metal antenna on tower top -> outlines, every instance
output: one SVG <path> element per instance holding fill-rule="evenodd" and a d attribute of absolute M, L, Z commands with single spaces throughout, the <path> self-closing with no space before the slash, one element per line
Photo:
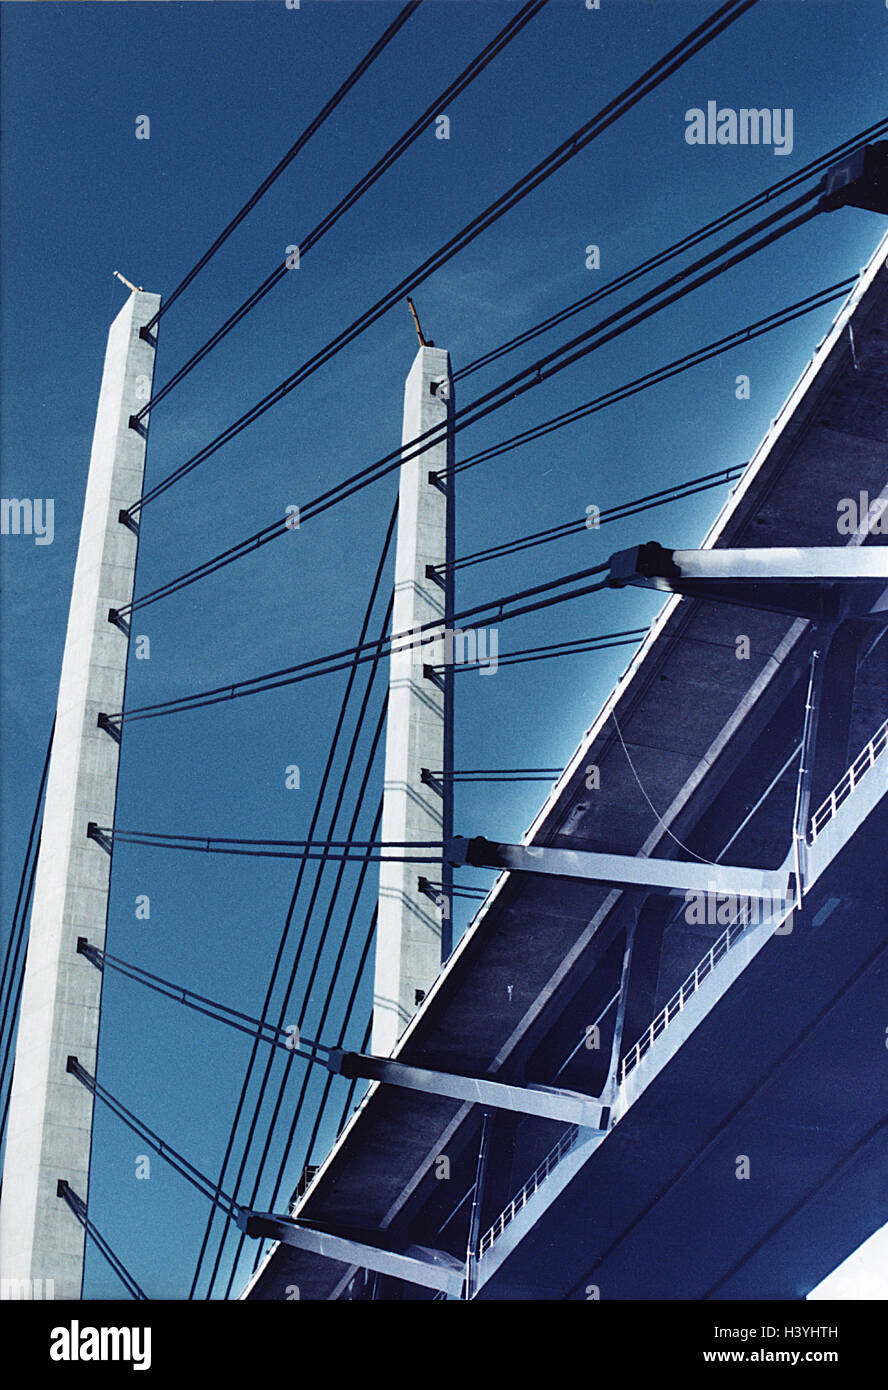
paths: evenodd
<path fill-rule="evenodd" d="M 407 295 L 407 301 L 414 323 L 420 347 L 435 347 L 434 340 L 426 340 L 423 335 L 417 313 L 411 297 Z"/>
<path fill-rule="evenodd" d="M 117 270 L 115 270 L 111 273 L 117 278 L 133 293 L 143 292 L 143 287 L 135 285 L 131 282 Z"/>

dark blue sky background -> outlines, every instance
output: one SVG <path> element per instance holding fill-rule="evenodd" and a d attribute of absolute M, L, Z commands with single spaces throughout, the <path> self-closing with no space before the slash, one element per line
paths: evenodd
<path fill-rule="evenodd" d="M 8 928 L 57 685 L 107 326 L 126 298 L 112 271 L 167 295 L 396 14 L 389 0 L 333 0 L 154 3 L 8 3 L 2 4 L 2 495 L 55 498 L 55 543 L 2 537 L 3 923 Z M 786 175 L 883 116 L 887 12 L 882 0 L 765 0 L 414 293 L 426 333 L 451 352 L 455 369 Z M 428 130 L 377 186 L 152 414 L 147 481 L 153 485 L 304 361 L 716 8 L 696 0 L 605 0 L 592 12 L 579 0 L 555 0 L 451 108 L 449 141 Z M 458 555 L 748 459 L 839 308 L 836 304 L 586 420 L 461 476 L 457 506 Z M 143 593 L 276 518 L 399 443 L 403 387 L 417 344 L 406 307 L 395 309 L 282 403 L 144 511 L 137 591 Z M 397 485 L 394 474 L 253 556 L 137 615 L 133 632 L 150 636 L 151 660 L 130 662 L 128 705 L 140 705 L 281 667 L 355 642 Z M 426 0 L 366 77 L 161 323 L 156 382 L 161 385 L 387 148 L 518 8 L 498 0 Z M 296 839 L 306 834 L 345 680 L 336 676 L 208 709 L 130 725 L 124 740 L 117 821 L 122 828 Z M 179 854 L 122 845 L 115 852 L 108 950 L 251 1013 L 259 1011 L 296 872 L 288 863 Z M 876 214 L 846 210 L 822 217 L 459 437 L 459 459 L 858 271 L 885 230 Z M 99 1079 L 204 1172 L 217 1174 L 250 1047 L 244 1038 L 110 975 L 106 977 Z M 457 678 L 457 767 L 563 766 L 632 653 L 621 648 Z M 208 1208 L 158 1157 L 147 1182 L 134 1176 L 143 1143 L 97 1107 L 90 1214 L 151 1297 L 186 1297 Z M 458 609 L 599 561 L 622 546 L 655 537 L 668 545 L 697 545 L 723 502 L 726 489 L 464 572 L 457 583 Z M 652 594 L 620 592 L 573 602 L 502 627 L 499 652 L 647 624 L 659 607 Z M 794 109 L 794 149 L 688 146 L 683 114 L 712 98 L 722 106 Z M 458 831 L 520 837 L 546 788 L 468 785 L 456 797 Z M 596 320 L 594 310 L 460 385 L 460 405 Z M 348 870 L 304 1024 L 315 1027 L 356 877 Z M 324 875 L 288 1020 L 296 1021 L 336 868 Z M 368 874 L 343 972 L 346 990 L 373 910 L 374 872 Z M 276 1204 L 281 1211 L 303 1164 L 313 1107 L 308 1104 Z M 267 1172 L 276 1173 L 303 1064 L 295 1063 Z M 120 1296 L 115 1275 L 90 1251 L 87 1296 Z M 369 745 L 365 735 L 347 772 L 346 813 L 351 814 Z M 378 760 L 357 837 L 367 838 L 382 779 Z M 340 1091 L 311 1156 L 318 1162 L 334 1137 Z M 367 982 L 349 1039 L 358 1044 L 371 1003 Z M 150 895 L 151 921 L 135 920 L 136 894 Z M 585 269 L 586 244 L 600 245 L 601 271 Z M 285 790 L 285 768 L 300 766 L 301 790 Z M 737 374 L 749 374 L 751 399 L 735 399 Z M 136 116 L 150 116 L 150 140 L 135 139 Z M 248 1246 L 233 1288 L 241 1288 L 255 1252 Z M 339 1028 L 341 988 L 324 1031 Z"/>

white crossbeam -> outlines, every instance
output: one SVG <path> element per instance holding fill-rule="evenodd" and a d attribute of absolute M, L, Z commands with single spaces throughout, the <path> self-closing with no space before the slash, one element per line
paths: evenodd
<path fill-rule="evenodd" d="M 374 1271 L 459 1298 L 463 1290 L 464 1264 L 448 1253 L 412 1246 L 402 1253 L 387 1250 L 348 1238 L 300 1225 L 293 1221 L 273 1214 L 244 1210 L 238 1213 L 237 1224 L 249 1237 L 272 1237 L 284 1244 L 305 1250 L 328 1259 Z"/>
<path fill-rule="evenodd" d="M 448 861 L 455 867 L 472 866 L 508 869 L 514 872 L 584 879 L 589 881 L 636 886 L 683 896 L 688 892 L 768 899 L 777 902 L 789 897 L 789 863 L 775 870 L 753 868 L 538 846 L 529 846 L 455 837 L 447 846 Z"/>
<path fill-rule="evenodd" d="M 672 551 L 672 560 L 680 571 L 682 580 L 704 580 L 779 581 L 806 580 L 827 582 L 888 580 L 888 546 L 831 546 L 827 547 L 788 547 L 686 550 Z"/>
<path fill-rule="evenodd" d="M 483 1078 L 466 1077 L 408 1065 L 391 1059 L 365 1054 L 332 1050 L 328 1062 L 330 1070 L 351 1077 L 360 1077 L 430 1094 L 448 1096 L 463 1101 L 594 1129 L 601 1128 L 602 1106 L 597 1099 L 570 1090 L 538 1086 L 519 1086 Z"/>

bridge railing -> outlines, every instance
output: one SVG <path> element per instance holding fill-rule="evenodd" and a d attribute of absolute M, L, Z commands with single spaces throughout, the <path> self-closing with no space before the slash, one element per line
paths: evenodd
<path fill-rule="evenodd" d="M 643 1035 L 623 1058 L 621 1068 L 621 1081 L 625 1079 L 676 1015 L 680 1012 L 702 983 L 750 925 L 758 923 L 759 915 L 756 902 L 747 900 L 736 916 L 656 1017 Z"/>
<path fill-rule="evenodd" d="M 747 902 L 723 934 L 715 943 L 653 1021 L 647 1030 L 621 1061 L 621 1081 L 625 1079 L 676 1015 L 680 1012 L 718 962 L 757 919 L 751 903 Z M 888 745 L 888 719 L 886 719 L 812 817 L 809 825 L 808 840 L 812 844 Z"/>
<path fill-rule="evenodd" d="M 888 745 L 888 720 L 887 718 L 811 818 L 809 833 L 809 843 L 813 844 L 826 825 L 835 815 L 838 809 L 848 797 Z"/>
<path fill-rule="evenodd" d="M 484 1255 L 537 1189 L 544 1181 L 577 1139 L 578 1127 L 571 1124 L 498 1218 L 482 1237 L 479 1246 L 479 1260 Z"/>

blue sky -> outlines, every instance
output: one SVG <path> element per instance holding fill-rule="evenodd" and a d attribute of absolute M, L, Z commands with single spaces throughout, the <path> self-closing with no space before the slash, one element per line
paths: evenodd
<path fill-rule="evenodd" d="M 397 13 L 390 0 L 240 0 L 236 3 L 3 3 L 2 8 L 2 495 L 55 498 L 54 544 L 2 537 L 3 921 L 7 928 L 55 699 L 105 336 L 127 294 L 111 271 L 167 295 Z M 455 369 L 795 170 L 881 117 L 887 12 L 880 0 L 762 0 L 724 34 L 414 293 L 426 334 L 450 351 Z M 428 130 L 385 177 L 152 414 L 146 476 L 154 484 L 285 377 L 685 35 L 715 4 L 554 0 L 450 109 L 449 141 Z M 747 460 L 834 317 L 834 304 L 652 390 L 461 476 L 457 502 L 457 555 Z M 137 588 L 142 593 L 262 526 L 399 443 L 403 387 L 417 344 L 406 308 L 394 310 L 243 434 L 144 511 Z M 139 705 L 253 675 L 354 643 L 397 486 L 394 475 L 251 557 L 137 615 L 133 632 L 150 637 L 151 660 L 130 662 L 128 704 Z M 496 0 L 426 0 L 357 88 L 161 322 L 156 382 L 163 383 L 504 24 L 517 5 Z M 122 761 L 117 824 L 127 828 L 278 839 L 305 835 L 345 681 L 338 676 L 127 728 Z M 295 878 L 293 865 L 119 846 L 115 854 L 108 950 L 251 1013 L 258 1013 Z M 885 225 L 875 214 L 847 210 L 824 216 L 460 436 L 461 458 L 856 272 L 872 254 Z M 207 1174 L 217 1173 L 249 1051 L 246 1039 L 109 975 L 105 982 L 100 1080 Z M 456 767 L 562 766 L 630 657 L 631 647 L 457 679 Z M 97 1108 L 91 1216 L 151 1297 L 186 1297 L 206 1217 L 206 1203 L 156 1157 L 148 1181 L 135 1178 L 139 1141 Z M 714 490 L 645 516 L 464 571 L 456 589 L 459 608 L 590 565 L 641 539 L 691 547 L 703 536 L 725 495 Z M 648 624 L 658 607 L 652 594 L 619 592 L 564 605 L 503 626 L 499 652 Z M 793 149 L 687 145 L 684 112 L 711 99 L 723 106 L 793 109 Z M 493 785 L 458 790 L 456 829 L 508 839 L 521 835 L 546 788 Z M 460 384 L 460 405 L 595 320 L 587 314 Z M 355 873 L 349 871 L 304 1027 L 316 1022 Z M 87 1295 L 119 1297 L 115 1277 L 93 1251 L 87 1267 Z M 353 967 L 374 906 L 369 874 L 343 972 Z M 345 806 L 351 811 L 368 745 L 365 734 L 348 774 Z M 377 761 L 357 835 L 367 839 L 382 772 Z M 277 1204 L 289 1197 L 304 1158 L 298 1135 Z M 371 997 L 364 987 L 349 1040 L 358 1044 Z M 311 1156 L 317 1163 L 334 1136 L 336 1105 Z M 287 1125 L 276 1130 L 269 1171 L 277 1171 Z M 135 920 L 136 895 L 150 895 L 151 921 Z M 326 910 L 336 869 L 324 874 L 318 902 Z M 302 968 L 290 1013 L 298 1016 L 308 972 Z M 285 789 L 285 768 L 300 766 L 300 791 Z M 600 246 L 601 270 L 585 268 L 588 244 Z M 323 911 L 310 924 L 305 959 L 310 961 Z M 750 376 L 750 399 L 735 398 L 737 374 Z M 138 116 L 150 116 L 150 140 L 134 138 Z M 239 1289 L 253 1261 L 249 1246 L 233 1283 Z"/>

